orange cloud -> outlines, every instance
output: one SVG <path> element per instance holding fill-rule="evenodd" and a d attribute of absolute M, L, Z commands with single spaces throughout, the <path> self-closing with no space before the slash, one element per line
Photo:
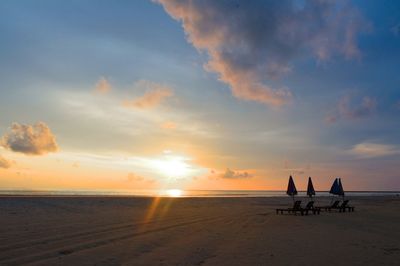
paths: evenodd
<path fill-rule="evenodd" d="M 46 154 L 50 152 L 56 152 L 58 148 L 55 137 L 48 126 L 44 122 L 39 122 L 33 125 L 28 125 L 13 123 L 11 127 L 11 131 L 4 135 L 1 141 L 2 146 L 12 151 L 17 152 L 23 153 L 29 155 L 42 155 Z"/>
<path fill-rule="evenodd" d="M 7 169 L 11 167 L 12 163 L 12 162 L 8 160 L 1 156 L 0 157 L 0 168 L 4 168 Z"/>
<path fill-rule="evenodd" d="M 141 176 L 137 175 L 133 173 L 129 173 L 128 172 L 127 179 L 129 182 L 138 181 L 142 181 L 145 179 Z"/>
<path fill-rule="evenodd" d="M 161 126 L 162 129 L 176 129 L 177 125 L 176 123 L 169 121 L 162 123 Z"/>
<path fill-rule="evenodd" d="M 246 171 L 234 171 L 228 168 L 227 168 L 225 172 L 220 175 L 220 177 L 227 179 L 244 179 L 253 177 L 254 176 Z"/>
<path fill-rule="evenodd" d="M 147 179 L 142 176 L 138 175 L 134 173 L 130 172 L 131 173 L 128 173 L 127 177 L 127 181 L 130 182 L 146 182 L 144 183 L 151 184 L 156 183 L 156 180 L 152 179 Z"/>
<path fill-rule="evenodd" d="M 102 77 L 101 77 L 99 81 L 97 83 L 95 87 L 95 90 L 96 92 L 101 94 L 105 94 L 111 91 L 112 88 L 110 84 L 106 78 Z"/>
<path fill-rule="evenodd" d="M 144 95 L 133 100 L 128 100 L 123 102 L 123 106 L 128 107 L 141 108 L 144 109 L 149 108 L 153 108 L 159 105 L 163 101 L 167 98 L 173 95 L 173 91 L 167 86 L 150 81 L 145 80 L 141 80 L 134 85 L 138 87 L 143 87 L 147 90 Z"/>

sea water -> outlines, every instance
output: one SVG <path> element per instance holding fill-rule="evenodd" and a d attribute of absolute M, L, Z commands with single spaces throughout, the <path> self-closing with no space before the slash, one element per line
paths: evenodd
<path fill-rule="evenodd" d="M 18 196 L 147 196 L 151 197 L 158 196 L 169 196 L 168 189 L 164 190 L 31 190 L 9 189 L 0 190 L 0 195 L 5 196 L 5 195 Z M 286 191 L 266 190 L 181 190 L 180 197 L 278 197 L 287 196 Z M 346 196 L 400 196 L 400 191 L 345 191 Z M 317 191 L 316 196 L 331 196 L 328 191 Z M 297 196 L 306 196 L 306 191 L 299 191 Z"/>

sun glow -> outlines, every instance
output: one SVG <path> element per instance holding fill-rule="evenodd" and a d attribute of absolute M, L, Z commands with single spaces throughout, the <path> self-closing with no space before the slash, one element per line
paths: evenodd
<path fill-rule="evenodd" d="M 153 163 L 155 168 L 161 173 L 166 176 L 172 178 L 181 178 L 185 177 L 189 174 L 190 170 L 190 166 L 186 163 L 184 158 L 178 157 L 169 157 L 164 160 L 158 160 Z"/>
<path fill-rule="evenodd" d="M 166 191 L 166 194 L 170 197 L 181 197 L 183 193 L 183 191 L 179 189 L 170 189 Z"/>

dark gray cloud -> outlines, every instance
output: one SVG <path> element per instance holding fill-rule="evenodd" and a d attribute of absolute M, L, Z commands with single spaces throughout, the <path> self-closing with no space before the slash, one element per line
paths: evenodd
<path fill-rule="evenodd" d="M 266 82 L 271 79 L 275 79 L 290 72 L 292 68 L 291 62 L 297 57 L 313 55 L 319 60 L 326 60 L 335 55 L 342 55 L 347 58 L 356 57 L 360 55 L 356 40 L 359 32 L 368 26 L 356 8 L 346 1 L 313 0 L 299 1 L 284 0 L 280 1 L 226 1 L 204 0 L 195 1 L 185 0 L 157 0 L 174 19 L 179 20 L 182 24 L 189 42 L 198 49 L 206 51 L 209 56 L 209 60 L 205 67 L 210 71 L 215 72 L 219 75 L 219 79 L 229 85 L 234 96 L 241 99 L 253 101 L 271 105 L 282 105 L 291 99 L 291 92 L 284 88 L 272 88 Z"/>
<path fill-rule="evenodd" d="M 39 122 L 33 125 L 28 125 L 13 123 L 11 127 L 11 130 L 4 135 L 1 141 L 2 146 L 6 148 L 15 152 L 23 153 L 29 155 L 42 155 L 46 154 L 50 152 L 56 152 L 58 148 L 55 137 L 48 126 L 44 122 Z"/>

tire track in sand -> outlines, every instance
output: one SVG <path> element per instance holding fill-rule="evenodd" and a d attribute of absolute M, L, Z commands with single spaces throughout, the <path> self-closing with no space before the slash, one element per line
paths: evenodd
<path fill-rule="evenodd" d="M 48 259 L 57 257 L 63 255 L 69 255 L 73 253 L 106 245 L 120 241 L 126 240 L 135 237 L 139 236 L 163 231 L 171 229 L 178 227 L 185 226 L 197 223 L 206 222 L 217 220 L 226 217 L 224 216 L 218 216 L 216 217 L 199 219 L 162 226 L 147 230 L 148 231 L 142 231 L 138 230 L 134 232 L 125 233 L 117 236 L 113 235 L 110 235 L 107 237 L 92 239 L 82 243 L 78 238 L 75 242 L 80 244 L 77 244 L 68 246 L 64 246 L 51 249 L 44 252 L 39 252 L 23 256 L 15 257 L 17 256 L 8 257 L 4 258 L 0 258 L 0 265 L 18 265 L 32 263 L 37 262 Z"/>

